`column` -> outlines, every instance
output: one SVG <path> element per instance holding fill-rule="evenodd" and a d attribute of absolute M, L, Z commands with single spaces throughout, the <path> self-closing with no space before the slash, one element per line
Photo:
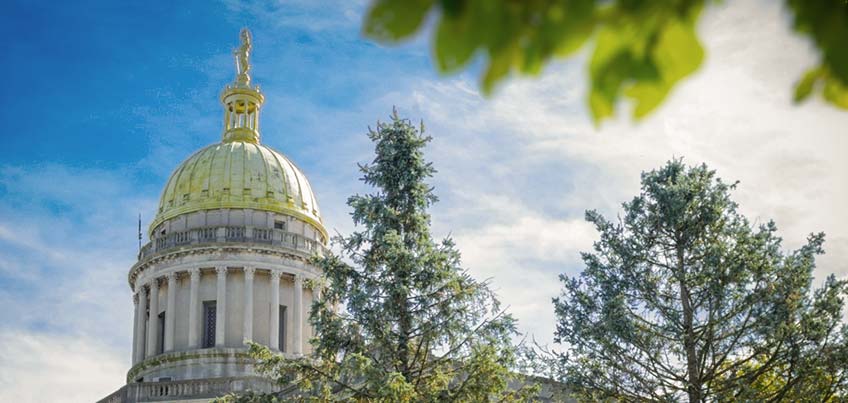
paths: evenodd
<path fill-rule="evenodd" d="M 215 347 L 223 347 L 227 344 L 225 339 L 226 331 L 226 287 L 227 267 L 222 266 L 220 267 L 216 267 L 217 277 L 217 291 L 216 314 Z"/>
<path fill-rule="evenodd" d="M 135 331 L 135 349 L 136 353 L 134 357 L 134 363 L 137 363 L 143 360 L 145 356 L 145 323 L 147 307 L 147 292 L 144 286 L 142 285 L 138 287 L 138 301 Z"/>
<path fill-rule="evenodd" d="M 137 328 L 138 330 L 139 306 L 139 302 L 138 300 L 139 296 L 136 291 L 133 295 L 134 312 L 133 323 L 133 342 L 131 359 L 131 363 L 134 365 L 137 361 L 138 338 L 137 340 L 138 333 Z"/>
<path fill-rule="evenodd" d="M 270 328 L 269 347 L 272 349 L 279 349 L 280 344 L 279 335 L 280 295 L 280 282 L 281 272 L 277 270 L 271 270 L 270 275 L 271 310 L 270 317 Z"/>
<path fill-rule="evenodd" d="M 320 300 L 321 294 L 321 290 L 323 282 L 318 281 L 313 276 L 311 286 L 311 293 L 312 301 L 308 310 L 307 311 L 311 314 L 314 307 L 316 303 Z M 316 333 L 315 328 L 310 322 L 310 337 L 315 337 Z"/>
<path fill-rule="evenodd" d="M 199 317 L 199 305 L 198 292 L 199 288 L 200 272 L 199 268 L 189 268 L 190 280 L 189 313 L 189 318 L 188 341 L 190 349 L 195 349 L 200 347 L 200 330 L 198 321 Z"/>
<path fill-rule="evenodd" d="M 297 274 L 294 278 L 293 328 L 293 349 L 292 353 L 298 356 L 302 355 L 302 340 L 303 322 L 302 318 L 303 302 L 303 275 Z"/>
<path fill-rule="evenodd" d="M 147 350 L 145 356 L 150 357 L 156 355 L 158 347 L 157 342 L 159 330 L 158 327 L 158 296 L 159 292 L 158 283 L 158 279 L 154 278 L 150 284 L 150 304 L 147 331 Z"/>
<path fill-rule="evenodd" d="M 167 299 L 165 317 L 165 330 L 164 351 L 167 352 L 174 350 L 174 340 L 176 309 L 175 305 L 177 282 L 176 283 L 177 278 L 176 273 L 169 273 L 167 276 Z"/>
<path fill-rule="evenodd" d="M 243 340 L 253 340 L 253 284 L 255 268 L 251 267 L 246 267 L 243 269 L 244 273 L 244 309 L 243 332 Z"/>

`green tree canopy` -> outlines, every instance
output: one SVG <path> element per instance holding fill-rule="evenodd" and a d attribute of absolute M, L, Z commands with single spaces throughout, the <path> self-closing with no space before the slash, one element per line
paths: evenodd
<path fill-rule="evenodd" d="M 437 199 L 427 181 L 435 169 L 425 160 L 423 150 L 430 138 L 395 112 L 388 123 L 380 123 L 368 134 L 375 145 L 376 156 L 371 164 L 360 166 L 364 182 L 375 189 L 374 193 L 349 197 L 348 201 L 358 231 L 336 239 L 344 254 L 313 259 L 325 274 L 323 281 L 312 285 L 322 292 L 313 306 L 310 321 L 315 329 L 313 356 L 298 360 L 287 360 L 257 345 L 251 350 L 261 363 L 259 368 L 283 384 L 293 386 L 286 399 L 310 401 L 473 402 L 492 400 L 521 401 L 535 393 L 535 386 L 508 388 L 517 358 L 512 338 L 516 333 L 514 319 L 503 310 L 487 283 L 474 280 L 460 264 L 460 253 L 449 238 L 436 242 L 431 238 L 429 207 Z M 241 401 L 263 401 L 264 396 L 240 396 Z"/>
<path fill-rule="evenodd" d="M 382 43 L 395 43 L 409 38 L 418 32 L 431 14 L 435 16 L 435 30 L 431 45 L 438 70 L 449 74 L 464 68 L 479 55 L 485 56 L 481 84 L 484 93 L 490 93 L 496 84 L 513 72 L 535 75 L 552 59 L 570 57 L 589 42 L 593 48 L 588 68 L 590 84 L 587 100 L 596 123 L 613 115 L 618 100 L 624 95 L 634 103 L 634 118 L 640 118 L 655 110 L 678 82 L 698 69 L 704 58 L 704 51 L 696 31 L 696 25 L 706 2 L 702 0 L 540 0 L 518 1 L 462 0 L 374 0 L 364 22 L 364 34 Z M 799 34 L 809 37 L 820 51 L 820 61 L 811 63 L 811 69 L 800 78 L 795 89 L 795 101 L 801 101 L 818 92 L 831 104 L 848 110 L 848 3 L 844 0 L 785 0 L 793 18 L 793 27 Z"/>
<path fill-rule="evenodd" d="M 844 299 L 848 292 L 846 281 L 828 277 L 820 289 L 811 288 L 816 255 L 823 253 L 824 234 L 813 234 L 798 251 L 783 252 L 774 222 L 754 225 L 738 212 L 730 193 L 735 186 L 724 183 L 707 166 L 687 167 L 680 161 L 672 161 L 660 169 L 642 174 L 641 194 L 623 205 L 623 215 L 617 222 L 609 221 L 593 210 L 585 215 L 601 235 L 591 252 L 582 253 L 585 269 L 578 277 L 560 276 L 565 288 L 554 302 L 557 319 L 556 340 L 567 348 L 561 362 L 565 381 L 585 398 L 592 400 L 608 398 L 625 401 L 786 401 L 793 396 L 804 401 L 824 401 L 848 389 L 848 327 L 842 321 Z"/>

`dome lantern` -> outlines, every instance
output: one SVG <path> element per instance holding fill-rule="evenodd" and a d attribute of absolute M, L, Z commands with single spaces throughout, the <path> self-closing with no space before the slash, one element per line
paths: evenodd
<path fill-rule="evenodd" d="M 252 46 L 250 32 L 245 28 L 240 32 L 241 45 L 234 52 L 237 76 L 232 84 L 226 86 L 221 96 L 221 100 L 224 107 L 224 125 L 223 142 L 242 141 L 258 144 L 260 136 L 259 131 L 259 113 L 264 97 L 257 86 L 251 86 L 249 72 L 251 68 L 249 57 Z"/>

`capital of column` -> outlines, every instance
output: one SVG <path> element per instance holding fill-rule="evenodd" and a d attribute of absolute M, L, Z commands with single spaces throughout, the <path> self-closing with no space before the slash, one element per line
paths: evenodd
<path fill-rule="evenodd" d="M 295 274 L 294 277 L 294 282 L 296 286 L 300 287 L 304 286 L 303 285 L 304 276 L 300 274 Z"/>
<path fill-rule="evenodd" d="M 194 280 L 199 279 L 200 269 L 196 267 L 195 268 L 191 268 L 188 270 L 190 277 L 191 280 Z"/>
<path fill-rule="evenodd" d="M 227 273 L 227 267 L 225 266 L 219 266 L 215 268 L 218 277 L 226 277 Z"/>
<path fill-rule="evenodd" d="M 278 270 L 271 270 L 270 273 L 271 278 L 274 279 L 278 280 L 280 279 L 282 275 L 282 271 Z"/>
<path fill-rule="evenodd" d="M 169 284 L 176 280 L 177 278 L 177 273 L 173 272 L 166 274 L 166 277 Z"/>
<path fill-rule="evenodd" d="M 158 277 L 150 280 L 148 285 L 151 290 L 158 289 L 159 287 L 159 279 Z"/>
<path fill-rule="evenodd" d="M 251 279 L 254 277 L 255 271 L 256 269 L 253 267 L 244 267 L 243 270 L 244 274 L 246 279 Z"/>
<path fill-rule="evenodd" d="M 138 305 L 139 301 L 139 292 L 135 292 L 134 294 L 133 292 L 133 301 L 134 305 Z"/>

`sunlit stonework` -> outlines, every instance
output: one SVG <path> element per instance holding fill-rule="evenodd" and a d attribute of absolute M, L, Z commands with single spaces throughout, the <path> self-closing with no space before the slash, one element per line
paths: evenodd
<path fill-rule="evenodd" d="M 221 96 L 224 112 L 222 141 L 197 151 L 175 169 L 162 193 L 157 213 L 149 228 L 150 242 L 139 250 L 138 262 L 129 269 L 128 280 L 134 296 L 135 309 L 132 366 L 127 375 L 127 385 L 100 401 L 104 402 L 201 401 L 228 393 L 247 390 L 272 391 L 276 386 L 256 375 L 243 343 L 249 339 L 293 358 L 309 352 L 311 331 L 306 319 L 313 296 L 308 280 L 319 276 L 318 269 L 306 262 L 313 253 L 323 253 L 327 238 L 315 196 L 304 174 L 287 157 L 260 143 L 259 114 L 264 98 L 257 85 L 251 86 L 249 54 L 252 46 L 250 33 L 245 29 L 240 33 L 241 44 L 235 51 L 236 80 L 225 88 Z"/>

